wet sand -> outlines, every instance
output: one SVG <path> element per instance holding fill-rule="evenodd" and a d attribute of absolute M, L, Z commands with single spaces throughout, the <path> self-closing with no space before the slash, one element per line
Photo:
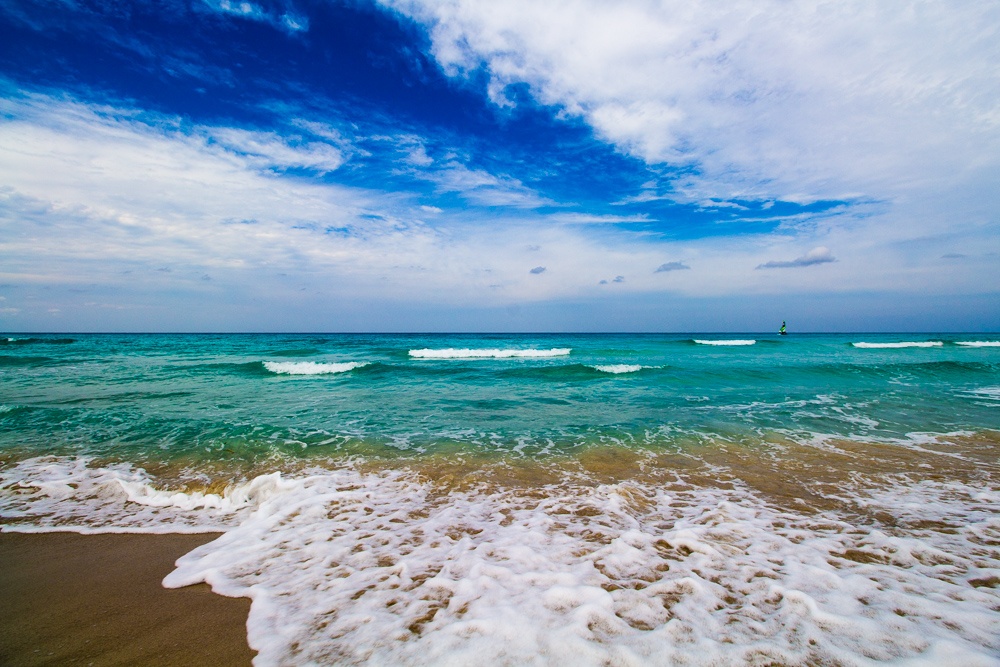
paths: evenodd
<path fill-rule="evenodd" d="M 253 655 L 246 642 L 246 620 L 251 601 L 215 595 L 206 584 L 174 590 L 164 589 L 160 581 L 173 569 L 174 560 L 217 535 L 82 535 L 70 533 L 28 534 L 0 533 L 0 664 L 12 666 L 33 665 L 175 665 L 250 666 Z"/>

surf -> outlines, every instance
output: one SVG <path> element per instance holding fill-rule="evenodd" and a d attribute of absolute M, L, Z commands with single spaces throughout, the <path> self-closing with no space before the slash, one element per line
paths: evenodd
<path fill-rule="evenodd" d="M 943 346 L 943 342 L 939 341 L 905 341 L 903 342 L 887 342 L 883 343 L 867 342 L 852 342 L 852 347 L 863 349 L 892 349 L 915 348 L 930 348 Z"/>
<path fill-rule="evenodd" d="M 444 349 L 409 349 L 409 357 L 424 359 L 463 359 L 494 358 L 498 359 L 511 358 L 544 358 L 566 356 L 571 353 L 571 348 L 531 349 L 465 349 L 448 348 Z"/>
<path fill-rule="evenodd" d="M 310 375 L 337 374 L 347 372 L 368 365 L 368 362 L 351 362 L 333 363 L 311 362 L 263 362 L 264 369 L 274 374 L 297 375 Z"/>
<path fill-rule="evenodd" d="M 713 340 L 694 339 L 694 343 L 702 345 L 719 346 L 748 346 L 756 344 L 757 341 L 752 339 Z"/>

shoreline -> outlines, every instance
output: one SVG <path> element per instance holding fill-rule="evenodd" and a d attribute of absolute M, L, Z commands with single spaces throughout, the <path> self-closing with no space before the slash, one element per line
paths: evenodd
<path fill-rule="evenodd" d="M 136 664 L 177 665 L 210 664 L 214 667 L 249 666 L 255 653 L 247 645 L 246 622 L 251 600 L 218 596 L 205 584 L 176 589 L 163 588 L 162 579 L 172 571 L 175 559 L 216 538 L 219 534 L 129 534 L 27 533 L 5 532 L 0 533 L 0 608 L 0 663 L 7 665 L 89 665 L 98 666 Z"/>

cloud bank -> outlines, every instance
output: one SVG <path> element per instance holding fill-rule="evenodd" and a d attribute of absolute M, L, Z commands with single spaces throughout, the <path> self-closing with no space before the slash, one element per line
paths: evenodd
<path fill-rule="evenodd" d="M 959 173 L 975 181 L 995 174 L 1000 152 L 1000 69 L 1000 44 L 994 29 L 1000 22 L 1000 5 L 985 0 L 956 3 L 933 0 L 904 8 L 891 1 L 848 0 L 834 4 L 804 0 L 736 0 L 722 4 L 708 0 L 629 1 L 609 3 L 593 0 L 482 2 L 475 0 L 381 0 L 384 5 L 427 27 L 436 60 L 448 75 L 473 81 L 481 71 L 488 77 L 487 93 L 500 109 L 517 104 L 511 90 L 525 84 L 536 102 L 585 121 L 599 137 L 649 164 L 683 168 L 681 172 L 666 171 L 655 195 L 693 202 L 707 198 L 812 201 L 825 198 L 882 198 Z"/>

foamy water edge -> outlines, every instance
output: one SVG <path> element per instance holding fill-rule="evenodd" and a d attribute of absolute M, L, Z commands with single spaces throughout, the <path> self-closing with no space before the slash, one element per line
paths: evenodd
<path fill-rule="evenodd" d="M 263 475 L 214 495 L 158 490 L 143 470 L 125 465 L 96 468 L 87 459 L 46 457 L 26 460 L 0 471 L 2 516 L 33 516 L 33 526 L 14 526 L 13 530 L 76 529 L 82 532 L 191 532 L 225 530 L 224 536 L 183 556 L 163 584 L 173 588 L 207 581 L 217 593 L 252 599 L 247 635 L 258 665 L 337 664 L 650 664 L 735 665 L 771 661 L 790 665 L 817 662 L 924 661 L 928 664 L 994 665 L 1000 648 L 1000 594 L 982 583 L 1000 576 L 1000 492 L 955 482 L 924 482 L 845 492 L 844 503 L 890 514 L 901 521 L 932 520 L 959 526 L 955 532 L 916 529 L 897 534 L 850 522 L 843 516 L 803 515 L 771 506 L 745 488 L 712 489 L 639 483 L 547 486 L 544 494 L 502 487 L 435 493 L 430 483 L 398 471 L 362 472 L 352 468 Z"/>

